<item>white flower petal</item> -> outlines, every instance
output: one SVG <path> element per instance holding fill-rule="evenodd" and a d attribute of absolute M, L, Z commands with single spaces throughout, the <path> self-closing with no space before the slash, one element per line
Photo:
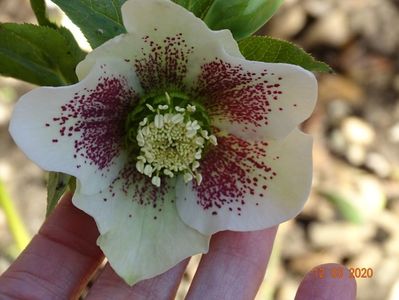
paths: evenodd
<path fill-rule="evenodd" d="M 237 44 L 229 31 L 225 30 L 219 31 L 211 31 L 203 21 L 179 5 L 167 0 L 131 0 L 125 2 L 122 8 L 122 17 L 127 33 L 116 37 L 106 42 L 100 47 L 89 53 L 85 60 L 78 65 L 77 72 L 79 78 L 84 77 L 96 60 L 101 57 L 114 57 L 123 58 L 130 61 L 135 67 L 141 80 L 142 85 L 146 90 L 169 86 L 181 86 L 186 85 L 191 86 L 198 76 L 201 64 L 205 61 L 209 61 L 226 53 L 233 56 L 242 58 Z"/>
<path fill-rule="evenodd" d="M 257 230 L 273 226 L 296 216 L 302 208 L 308 196 L 310 190 L 312 174 L 312 163 L 311 158 L 312 138 L 296 129 L 284 139 L 268 142 L 248 143 L 233 136 L 218 138 L 219 146 L 212 149 L 202 161 L 200 171 L 203 177 L 202 183 L 198 185 L 194 182 L 185 184 L 183 180 L 179 180 L 177 186 L 177 205 L 179 214 L 184 222 L 204 234 L 211 234 L 223 230 L 246 231 Z"/>
<path fill-rule="evenodd" d="M 142 174 L 126 171 L 134 176 L 117 181 L 110 190 L 105 190 L 102 194 L 89 195 L 79 194 L 79 186 L 73 198 L 73 203 L 95 219 L 101 235 L 98 240 L 99 245 L 113 268 L 128 284 L 132 285 L 141 280 L 153 277 L 167 270 L 186 258 L 199 253 L 204 253 L 208 251 L 209 236 L 205 236 L 186 225 L 182 222 L 176 211 L 174 181 L 173 179 L 164 180 L 160 188 L 154 186 L 147 177 L 144 183 Z"/>
<path fill-rule="evenodd" d="M 98 62 L 84 80 L 74 85 L 63 87 L 44 87 L 38 88 L 24 95 L 16 104 L 10 124 L 10 132 L 16 143 L 28 157 L 45 170 L 63 172 L 77 177 L 82 182 L 82 192 L 87 193 L 97 192 L 107 186 L 121 168 L 126 156 L 122 148 L 125 116 L 136 100 L 137 93 L 140 89 L 137 79 L 130 65 L 122 60 L 110 59 Z"/>
<path fill-rule="evenodd" d="M 198 93 L 204 100 L 204 104 L 211 118 L 212 125 L 247 140 L 262 140 L 266 138 L 283 138 L 302 122 L 309 117 L 313 110 L 317 99 L 317 81 L 312 73 L 298 66 L 281 63 L 277 64 L 249 61 L 237 58 L 225 56 L 203 65 L 198 85 Z"/>

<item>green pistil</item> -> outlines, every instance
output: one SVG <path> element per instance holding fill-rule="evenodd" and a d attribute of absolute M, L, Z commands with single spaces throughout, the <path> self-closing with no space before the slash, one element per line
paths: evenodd
<path fill-rule="evenodd" d="M 217 141 L 215 136 L 210 134 L 209 125 L 209 119 L 202 106 L 191 100 L 184 94 L 176 92 L 170 93 L 166 92 L 162 95 L 150 95 L 142 98 L 135 110 L 130 113 L 126 124 L 127 128 L 127 146 L 137 158 L 136 167 L 139 172 L 151 178 L 152 183 L 157 186 L 161 186 L 161 175 L 172 177 L 181 174 L 186 182 L 195 179 L 200 185 L 202 177 L 198 170 L 205 147 L 209 144 L 216 145 Z"/>

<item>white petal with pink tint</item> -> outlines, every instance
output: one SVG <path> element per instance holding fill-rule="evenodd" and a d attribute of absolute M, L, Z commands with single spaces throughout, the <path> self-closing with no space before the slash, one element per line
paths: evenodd
<path fill-rule="evenodd" d="M 80 194 L 78 189 L 73 198 L 73 203 L 94 218 L 101 234 L 97 242 L 106 256 L 113 269 L 130 285 L 144 279 L 150 278 L 164 272 L 186 258 L 195 254 L 207 252 L 210 237 L 201 234 L 181 221 L 176 209 L 174 180 L 165 180 L 161 189 L 152 185 L 149 179 L 143 176 L 133 169 L 128 168 L 112 186 L 101 193 L 92 195 Z"/>
<path fill-rule="evenodd" d="M 298 66 L 286 64 L 274 64 L 251 61 L 225 56 L 202 65 L 202 70 L 197 90 L 198 95 L 203 99 L 204 105 L 211 117 L 212 125 L 244 139 L 253 140 L 262 140 L 266 138 L 283 138 L 302 122 L 309 117 L 313 110 L 317 99 L 317 81 L 312 73 Z"/>
<path fill-rule="evenodd" d="M 87 193 L 97 192 L 103 189 L 118 173 L 125 161 L 125 154 L 122 147 L 125 120 L 124 116 L 135 101 L 136 94 L 140 89 L 137 79 L 129 63 L 116 59 L 109 59 L 97 63 L 85 79 L 74 85 L 63 87 L 44 87 L 38 88 L 24 95 L 16 104 L 10 124 L 10 132 L 16 143 L 28 157 L 45 170 L 63 172 L 77 177 L 82 182 L 82 192 Z"/>
<path fill-rule="evenodd" d="M 232 136 L 218 138 L 219 145 L 209 152 L 202 162 L 200 169 L 203 179 L 200 187 L 192 183 L 186 185 L 181 179 L 177 185 L 177 206 L 179 214 L 184 222 L 204 234 L 211 234 L 223 230 L 248 231 L 261 229 L 273 226 L 292 218 L 300 212 L 309 194 L 312 177 L 312 138 L 296 129 L 284 139 L 265 142 L 249 143 Z"/>

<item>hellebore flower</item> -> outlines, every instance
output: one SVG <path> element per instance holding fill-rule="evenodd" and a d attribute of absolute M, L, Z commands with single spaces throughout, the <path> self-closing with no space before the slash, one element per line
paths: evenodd
<path fill-rule="evenodd" d="M 311 181 L 311 138 L 300 132 L 297 126 L 310 115 L 315 105 L 317 82 L 311 73 L 297 66 L 285 64 L 270 64 L 245 60 L 228 30 L 212 31 L 199 19 L 183 8 L 167 0 L 129 0 L 122 6 L 122 14 L 127 33 L 113 38 L 90 53 L 76 68 L 80 83 L 64 87 L 40 87 L 23 96 L 16 105 L 10 125 L 10 132 L 20 148 L 43 169 L 71 174 L 77 178 L 77 188 L 72 200 L 74 204 L 94 218 L 100 232 L 98 243 L 114 269 L 129 284 L 160 274 L 192 254 L 207 252 L 210 235 L 221 230 L 249 231 L 267 228 L 293 217 L 301 210 L 309 192 Z"/>

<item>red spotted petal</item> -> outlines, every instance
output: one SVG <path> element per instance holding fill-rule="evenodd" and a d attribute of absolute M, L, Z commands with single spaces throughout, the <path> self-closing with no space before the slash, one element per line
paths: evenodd
<path fill-rule="evenodd" d="M 178 182 L 177 204 L 179 213 L 184 222 L 205 234 L 212 234 L 221 230 L 249 231 L 270 227 L 293 217 L 301 210 L 308 196 L 312 177 L 311 150 L 311 138 L 297 130 L 295 130 L 284 139 L 256 142 L 247 142 L 233 135 L 223 136 L 218 136 L 218 146 L 209 151 L 201 163 L 200 171 L 204 179 L 199 186 L 194 183 L 186 184 L 182 181 Z"/>
<path fill-rule="evenodd" d="M 285 64 L 270 64 L 245 60 L 226 56 L 202 65 L 202 70 L 196 92 L 203 101 L 212 119 L 212 124 L 217 127 L 244 139 L 255 140 L 262 140 L 266 138 L 282 138 L 289 134 L 295 127 L 309 116 L 313 110 L 317 96 L 317 83 L 313 74 L 297 66 Z"/>

